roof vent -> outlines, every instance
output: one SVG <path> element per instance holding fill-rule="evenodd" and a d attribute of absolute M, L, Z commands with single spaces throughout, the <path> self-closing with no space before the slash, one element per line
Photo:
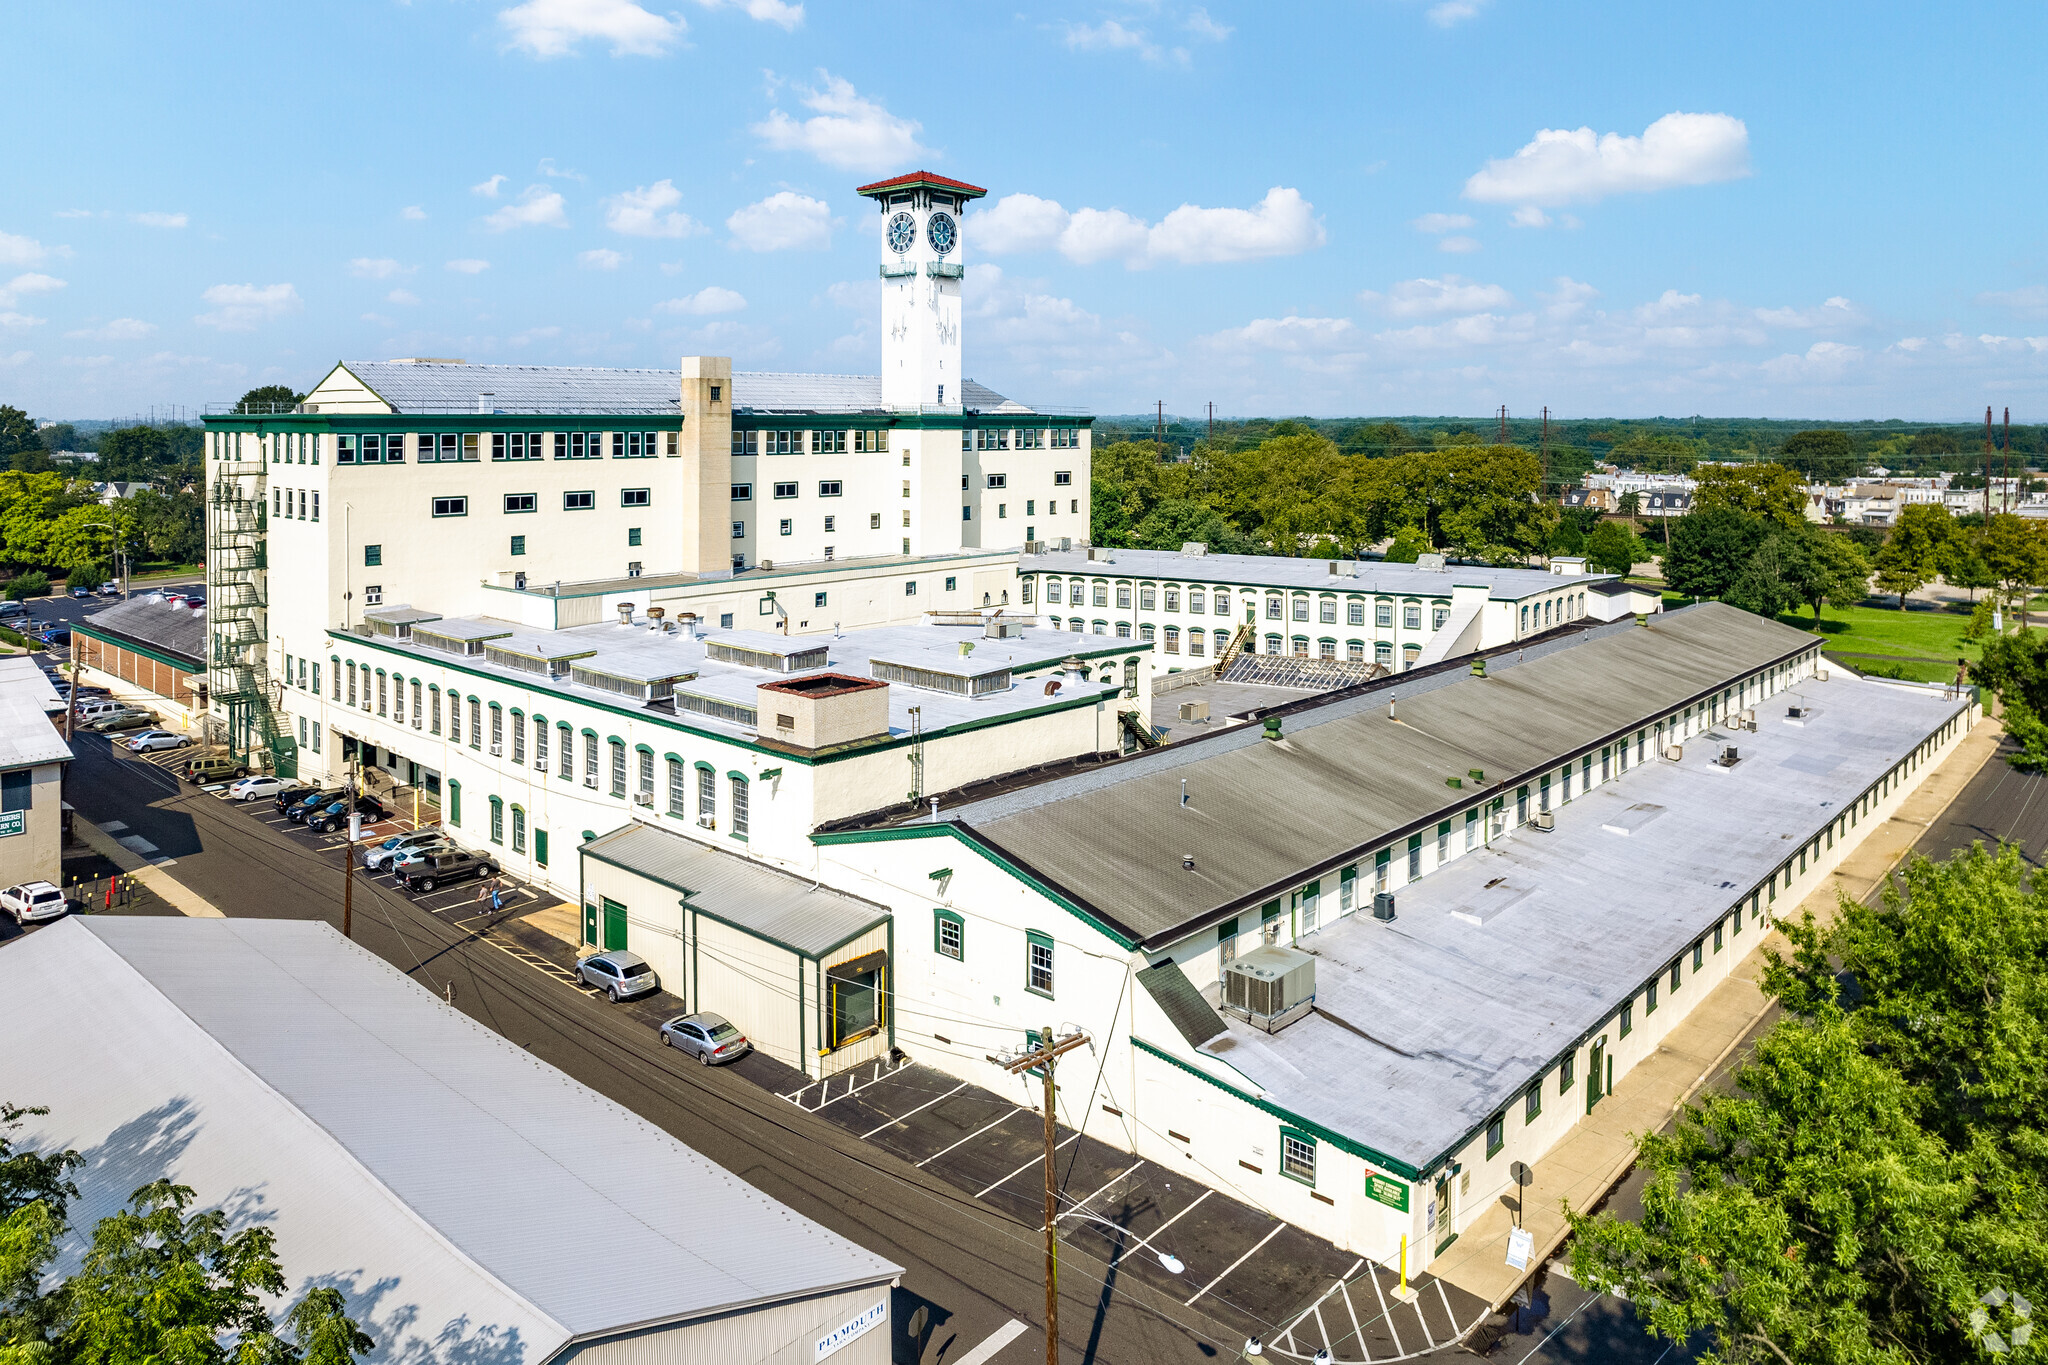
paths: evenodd
<path fill-rule="evenodd" d="M 1181 547 L 1180 552 L 1184 555 L 1195 557 L 1205 557 L 1208 552 L 1208 545 L 1204 542 L 1184 542 Z"/>
<path fill-rule="evenodd" d="M 1315 998 L 1315 956 L 1292 947 L 1262 946 L 1226 965 L 1223 982 L 1224 1012 L 1268 1033 L 1274 1033 L 1312 1010 Z"/>
<path fill-rule="evenodd" d="M 1446 557 L 1440 553 L 1419 554 L 1415 562 L 1415 567 L 1418 571 L 1442 573 L 1446 571 Z"/>
<path fill-rule="evenodd" d="M 476 398 L 476 413 L 481 414 L 491 414 L 496 411 L 494 391 L 486 391 L 478 394 Z"/>
<path fill-rule="evenodd" d="M 628 602 L 623 602 L 618 604 L 616 608 L 622 625 L 632 625 L 635 612 L 635 604 Z"/>

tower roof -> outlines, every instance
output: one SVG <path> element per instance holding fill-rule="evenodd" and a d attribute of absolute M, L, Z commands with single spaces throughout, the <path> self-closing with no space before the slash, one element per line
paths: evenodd
<path fill-rule="evenodd" d="M 925 186 L 950 190 L 968 199 L 984 197 L 987 192 L 984 188 L 924 171 L 916 171 L 857 187 L 856 192 L 866 197 L 879 197 L 894 190 Z"/>

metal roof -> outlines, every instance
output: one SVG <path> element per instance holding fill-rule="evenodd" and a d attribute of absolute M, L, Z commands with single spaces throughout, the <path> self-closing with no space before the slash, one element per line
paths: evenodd
<path fill-rule="evenodd" d="M 70 761 L 74 754 L 52 721 L 64 708 L 53 687 L 29 654 L 0 658 L 0 768 L 16 768 L 33 764 Z"/>
<path fill-rule="evenodd" d="M 959 191 L 970 197 L 981 197 L 986 195 L 986 189 L 953 179 L 919 170 L 860 186 L 856 188 L 856 193 L 867 196 L 893 189 L 927 185 Z"/>
<path fill-rule="evenodd" d="M 678 370 L 469 364 L 452 362 L 356 361 L 340 365 L 399 414 L 617 414 L 677 418 L 680 413 L 681 378 Z M 858 414 L 892 412 L 882 401 L 880 376 L 735 371 L 731 378 L 733 412 Z M 1030 411 L 970 378 L 962 386 L 963 407 L 971 411 Z"/>
<path fill-rule="evenodd" d="M 1555 832 L 1524 827 L 1429 872 L 1397 893 L 1397 918 L 1387 923 L 1356 912 L 1296 941 L 1316 956 L 1316 1012 L 1270 1035 L 1229 1019 L 1227 1035 L 1201 1047 L 1256 1084 L 1266 1099 L 1419 1168 L 1449 1153 L 1589 1034 L 1608 1027 L 1613 1014 L 1927 736 L 1971 703 L 1830 669 L 1828 682 L 1801 681 L 1790 697 L 1817 705 L 1818 713 L 1799 726 L 1784 723 L 1785 693 L 1758 707 L 1759 731 L 1708 735 L 1686 743 L 1682 762 L 1647 761 L 1555 810 Z M 1742 953 L 1764 927 L 1748 923 L 1718 951 Z M 1710 761 L 1722 742 L 1736 745 L 1742 760 L 1729 770 Z M 1698 990 L 1687 958 L 1680 993 Z M 1552 1079 L 1544 1101 L 1559 1102 Z"/>
<path fill-rule="evenodd" d="M 1457 564 L 1438 570 L 1377 560 L 1337 561 L 1264 555 L 1202 554 L 1117 548 L 1105 560 L 1091 559 L 1085 549 L 1021 556 L 1017 572 L 1110 578 L 1147 578 L 1236 587 L 1251 586 L 1379 595 L 1449 598 L 1454 587 L 1485 586 L 1491 599 L 1512 601 L 1589 586 L 1610 575 L 1560 575 L 1541 570 Z M 1303 622 L 1273 623 L 1272 628 L 1298 629 Z"/>
<path fill-rule="evenodd" d="M 23 1131 L 34 1145 L 65 1144 L 84 1153 L 78 1225 L 111 1211 L 147 1180 L 161 1176 L 195 1187 L 204 1203 L 270 1226 L 292 1285 L 337 1284 L 377 1344 L 372 1363 L 486 1359 L 508 1365 L 543 1362 L 572 1341 L 729 1312 L 850 1286 L 887 1282 L 899 1268 L 781 1205 L 670 1136 L 465 1016 L 324 924 L 291 920 L 97 917 L 67 919 L 0 951 L 0 994 L 15 1010 L 0 1088 L 51 1107 Z"/>
<path fill-rule="evenodd" d="M 1137 972 L 1134 977 L 1159 1006 L 1168 1020 L 1189 1045 L 1197 1047 L 1226 1032 L 1226 1024 L 1193 984 L 1178 963 L 1168 960 Z"/>
<path fill-rule="evenodd" d="M 103 633 L 179 657 L 195 671 L 203 669 L 207 651 L 207 613 L 203 605 L 196 610 L 167 602 L 161 594 L 149 593 L 103 608 L 74 623 L 88 633 Z"/>
<path fill-rule="evenodd" d="M 950 818 L 1146 943 L 1162 943 L 1230 907 L 1267 895 L 1424 822 L 1449 817 L 1483 799 L 1468 770 L 1486 773 L 1485 798 L 1623 729 L 1633 729 L 1776 660 L 1820 644 L 1804 632 L 1716 602 L 1649 617 L 1650 628 L 1628 623 L 1567 637 L 1551 650 L 1490 659 L 1485 679 L 1453 673 L 1311 708 L 1286 718 L 1282 742 L 1268 742 L 1252 726 L 958 808 Z M 1397 699 L 1398 721 L 1388 717 L 1388 701 Z"/>
<path fill-rule="evenodd" d="M 639 874 L 679 891 L 692 907 L 810 957 L 819 956 L 890 917 L 886 906 L 822 887 L 811 879 L 796 876 L 638 820 L 580 847 L 583 854 Z"/>

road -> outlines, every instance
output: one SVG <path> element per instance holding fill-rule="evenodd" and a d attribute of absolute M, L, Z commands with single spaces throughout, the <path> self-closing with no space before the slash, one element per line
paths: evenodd
<path fill-rule="evenodd" d="M 1001 1216 L 938 1179 L 724 1070 L 685 1065 L 678 1054 L 659 1047 L 646 1025 L 518 962 L 462 924 L 427 913 L 383 881 L 357 880 L 353 902 L 356 940 L 481 1022 L 666 1130 L 791 1207 L 906 1267 L 896 1298 L 897 1362 L 936 1365 L 955 1361 L 1016 1319 L 1028 1327 L 989 1358 L 996 1365 L 1043 1359 L 1043 1243 L 1034 1231 Z M 303 845 L 206 793 L 180 786 L 158 768 L 115 752 L 99 736 L 79 736 L 69 798 L 95 824 L 118 819 L 176 861 L 173 876 L 230 913 L 339 922 L 342 873 L 317 867 Z M 1242 1342 L 1214 1320 L 1070 1247 L 1061 1248 L 1061 1358 L 1121 1365 L 1234 1359 Z M 907 1338 L 919 1308 L 928 1326 L 918 1342 Z"/>
<path fill-rule="evenodd" d="M 1510 1365 L 1560 1365 L 1564 1362 L 1597 1362 L 1604 1365 L 1679 1365 L 1694 1359 L 1694 1352 L 1646 1336 L 1629 1304 L 1611 1297 L 1590 1295 L 1553 1268 L 1536 1278 L 1534 1307 L 1523 1311 L 1487 1358 Z M 1936 823 L 1915 844 L 1914 853 L 1940 860 L 1979 841 L 1991 846 L 2002 840 L 2018 844 L 2029 861 L 2038 867 L 2048 844 L 2048 775 L 2021 774 L 1996 757 L 1978 772 Z M 1775 1005 L 1763 1014 L 1710 1078 L 1707 1084 L 1721 1087 L 1757 1038 L 1777 1020 L 1780 1012 Z M 1604 1206 L 1628 1217 L 1640 1213 L 1641 1174 L 1633 1172 L 1609 1197 Z"/>

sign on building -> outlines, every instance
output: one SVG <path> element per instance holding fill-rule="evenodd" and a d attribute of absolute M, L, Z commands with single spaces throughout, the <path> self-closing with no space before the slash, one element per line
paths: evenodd
<path fill-rule="evenodd" d="M 1409 1209 L 1409 1190 L 1407 1184 L 1381 1175 L 1368 1173 L 1366 1177 L 1366 1192 L 1369 1197 L 1400 1212 L 1406 1213 Z"/>

